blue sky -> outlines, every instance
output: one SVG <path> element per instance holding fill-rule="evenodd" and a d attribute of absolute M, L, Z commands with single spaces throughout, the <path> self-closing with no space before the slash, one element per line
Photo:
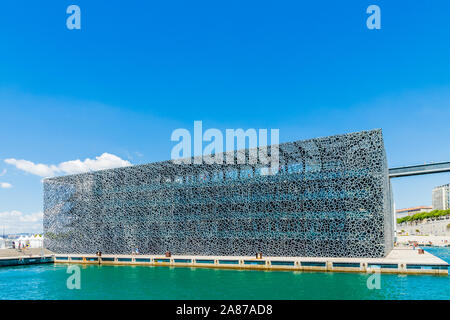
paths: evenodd
<path fill-rule="evenodd" d="M 57 165 L 65 161 L 93 159 L 107 153 L 134 164 L 170 159 L 170 133 L 178 127 L 192 129 L 194 120 L 202 120 L 204 128 L 280 128 L 280 142 L 378 128 L 383 129 L 389 165 L 394 166 L 450 160 L 450 51 L 448 14 L 450 5 L 449 1 L 318 1 L 313 3 L 294 1 L 125 1 L 74 1 L 10 1 L 2 4 L 0 14 L 0 183 L 9 183 L 11 187 L 0 188 L 0 211 L 3 215 L 3 224 L 19 219 L 28 228 L 38 231 L 42 208 L 42 177 L 17 168 L 4 159 L 26 160 L 36 164 Z M 431 204 L 431 188 L 450 182 L 450 173 L 393 180 L 396 208 Z M 72 3 L 81 7 L 82 30 L 66 29 L 66 9 Z M 367 30 L 365 10 L 371 3 L 381 7 L 381 30 Z"/>

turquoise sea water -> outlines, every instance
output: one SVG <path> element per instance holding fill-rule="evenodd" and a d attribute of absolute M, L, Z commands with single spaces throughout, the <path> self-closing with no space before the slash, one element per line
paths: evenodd
<path fill-rule="evenodd" d="M 381 289 L 368 289 L 366 283 L 369 275 L 353 273 L 333 273 L 311 272 L 233 270 L 193 268 L 173 268 L 165 267 L 80 265 L 81 273 L 81 289 L 68 289 L 66 283 L 68 276 L 67 265 L 48 264 L 0 268 L 0 299 L 450 299 L 450 276 L 412 275 L 381 275 Z M 450 248 L 428 248 L 427 250 L 450 263 Z"/>

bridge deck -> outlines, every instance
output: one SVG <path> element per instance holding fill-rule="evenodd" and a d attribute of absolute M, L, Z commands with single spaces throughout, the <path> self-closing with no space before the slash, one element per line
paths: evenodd
<path fill-rule="evenodd" d="M 438 163 L 418 165 L 410 166 L 398 167 L 389 169 L 389 177 L 392 178 L 409 176 L 429 174 L 435 173 L 450 172 L 450 162 L 441 162 L 443 163 Z"/>

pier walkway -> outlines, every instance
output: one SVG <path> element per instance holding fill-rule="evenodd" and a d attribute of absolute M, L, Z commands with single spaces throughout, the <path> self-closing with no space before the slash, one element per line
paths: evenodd
<path fill-rule="evenodd" d="M 47 263 L 101 264 L 108 265 L 133 265 L 183 267 L 229 268 L 240 269 L 277 270 L 335 272 L 374 272 L 408 274 L 427 274 L 448 275 L 449 265 L 443 260 L 425 251 L 419 255 L 419 249 L 414 250 L 410 247 L 396 248 L 385 258 L 343 258 L 321 257 L 265 257 L 258 259 L 253 256 L 204 256 L 178 255 L 167 257 L 160 255 L 114 255 L 106 254 L 99 257 L 94 254 L 55 254 L 47 250 L 35 249 L 28 249 L 23 252 L 12 249 L 0 249 L 0 266 L 8 266 Z"/>
<path fill-rule="evenodd" d="M 260 259 L 248 256 L 203 256 L 179 255 L 168 257 L 161 255 L 103 255 L 99 258 L 94 254 L 55 254 L 55 263 L 70 263 L 116 265 L 136 265 L 182 267 L 234 268 L 239 269 L 280 270 L 303 271 L 344 272 L 370 272 L 416 274 L 431 274 L 448 275 L 448 263 L 427 252 L 420 254 L 418 249 L 406 248 L 395 248 L 386 258 L 337 258 L 315 257 L 264 257 Z"/>
<path fill-rule="evenodd" d="M 36 248 L 31 249 L 27 249 L 19 251 L 18 249 L 0 249 L 0 267 L 5 266 L 27 265 L 30 264 L 51 263 L 54 262 L 54 256 L 52 252 L 48 250 L 44 249 Z"/>

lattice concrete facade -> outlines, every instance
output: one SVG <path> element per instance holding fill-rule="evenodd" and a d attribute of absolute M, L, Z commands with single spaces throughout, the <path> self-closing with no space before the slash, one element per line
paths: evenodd
<path fill-rule="evenodd" d="M 99 250 L 105 253 L 128 254 L 136 247 L 144 254 L 162 254 L 168 250 L 175 254 L 206 255 L 253 255 L 257 252 L 272 256 L 385 257 L 393 247 L 393 206 L 386 158 L 381 129 L 336 136 L 279 144 L 279 168 L 270 170 L 263 164 L 248 164 L 248 150 L 235 151 L 245 156 L 246 164 L 177 164 L 169 161 L 46 179 L 44 183 L 44 219 L 45 247 L 57 253 L 92 253 Z"/>

